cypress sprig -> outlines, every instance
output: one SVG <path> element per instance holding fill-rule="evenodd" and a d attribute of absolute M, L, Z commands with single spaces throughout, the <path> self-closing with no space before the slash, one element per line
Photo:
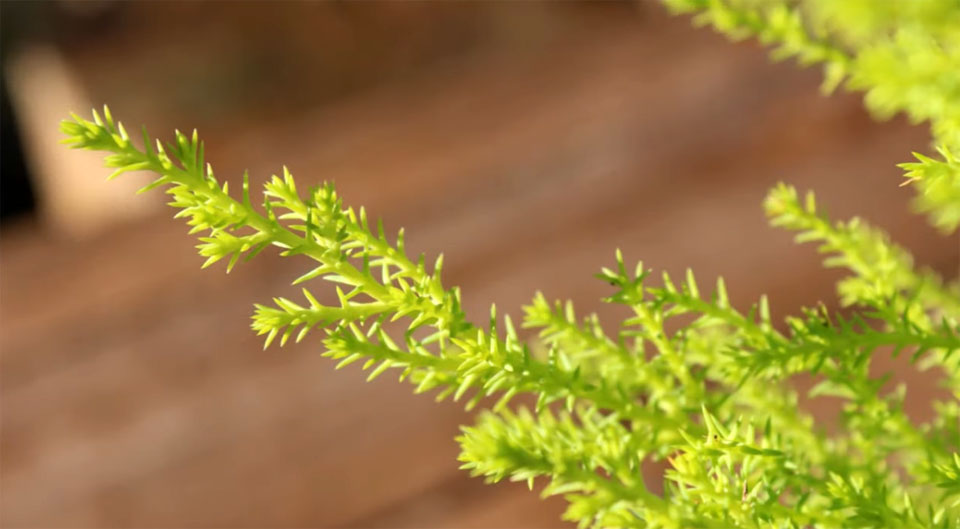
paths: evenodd
<path fill-rule="evenodd" d="M 414 262 L 404 254 L 402 232 L 392 244 L 380 228 L 371 231 L 365 211 L 346 207 L 329 183 L 300 194 L 288 170 L 266 182 L 262 213 L 253 208 L 246 178 L 240 201 L 233 198 L 202 161 L 202 142 L 178 133 L 173 144 L 138 150 L 107 111 L 90 121 L 77 117 L 63 125 L 71 145 L 111 151 L 106 163 L 118 171 L 148 168 L 161 175 L 148 188 L 164 185 L 193 232 L 207 231 L 198 247 L 206 266 L 227 258 L 227 268 L 271 245 L 315 264 L 294 282 L 331 281 L 339 304 L 326 306 L 304 287 L 304 303 L 276 297 L 274 306 L 256 305 L 253 327 L 266 341 L 302 340 L 312 329 L 323 328 L 326 356 L 339 360 L 338 368 L 361 360 L 371 379 L 393 368 L 416 386 L 416 393 L 438 390 L 437 398 L 466 399 L 468 409 L 493 396 L 492 413 L 461 437 L 467 467 L 494 479 L 549 477 L 548 494 L 564 492 L 572 503 L 566 517 L 586 526 L 678 527 L 685 522 L 705 527 L 769 525 L 787 518 L 795 524 L 825 524 L 864 517 L 864 506 L 849 516 L 829 507 L 843 501 L 869 502 L 879 512 L 907 512 L 887 495 L 854 496 L 845 488 L 829 489 L 819 477 L 830 473 L 883 482 L 932 506 L 936 497 L 925 490 L 956 448 L 944 423 L 947 411 L 925 429 L 941 441 L 932 445 L 906 417 L 897 402 L 879 394 L 881 382 L 865 369 L 875 348 L 886 345 L 951 353 L 960 347 L 955 321 L 937 328 L 891 323 L 890 330 L 876 329 L 863 317 L 832 319 L 821 309 L 787 320 L 789 333 L 777 331 L 764 298 L 745 314 L 732 307 L 723 281 L 705 298 L 691 271 L 680 284 L 665 275 L 658 286 L 642 263 L 630 271 L 618 251 L 615 268 L 603 270 L 598 277 L 616 288 L 607 301 L 623 304 L 632 312 L 612 339 L 593 316 L 580 321 L 569 304 L 551 304 L 539 294 L 525 310 L 524 327 L 539 329 L 545 352 L 536 355 L 519 337 L 511 321 L 492 310 L 488 327 L 478 327 L 465 320 L 457 288 L 444 288 L 439 276 L 442 260 L 428 273 L 423 256 Z M 770 388 L 769 382 L 805 370 L 828 375 L 816 392 L 840 395 L 852 403 L 845 418 L 851 433 L 832 439 L 810 431 L 810 419 L 796 407 L 796 396 L 787 387 Z M 668 501 L 649 493 L 637 472 L 645 460 L 670 459 Z M 894 454 L 926 480 L 904 483 L 875 462 Z M 750 427 L 718 444 L 710 440 L 717 432 L 742 431 L 738 418 L 745 413 L 768 421 L 762 435 Z M 511 413 L 508 402 L 524 392 L 537 398 L 534 412 Z M 745 483 L 749 505 L 728 505 Z M 723 481 L 718 472 L 739 469 L 739 479 Z M 890 436 L 891 442 L 871 443 L 869 433 Z M 808 227 L 813 232 L 835 229 L 826 221 Z M 671 323 L 677 316 L 695 317 L 678 328 Z M 558 401 L 565 411 L 555 417 L 550 405 Z M 877 310 L 866 317 L 882 320 L 889 314 Z"/>
<path fill-rule="evenodd" d="M 799 2 L 784 0 L 664 0 L 665 4 L 677 13 L 693 13 L 695 23 L 710 25 L 734 40 L 753 36 L 764 44 L 772 45 L 774 58 L 794 57 L 802 64 L 822 63 L 825 72 L 823 88 L 826 93 L 843 84 L 850 89 L 865 92 L 865 105 L 880 119 L 904 112 L 914 122 L 929 121 L 941 159 L 920 155 L 915 162 L 905 163 L 907 181 L 917 188 L 915 207 L 928 215 L 934 225 L 946 232 L 954 232 L 960 224 L 960 172 L 953 160 L 960 147 L 960 23 L 955 2 L 951 0 L 928 0 L 913 2 L 876 2 L 860 0 L 806 0 Z"/>
<path fill-rule="evenodd" d="M 802 65 L 822 63 L 825 77 L 823 91 L 829 92 L 836 88 L 850 73 L 852 58 L 848 51 L 825 36 L 811 31 L 800 9 L 788 2 L 772 1 L 760 2 L 729 0 L 663 0 L 664 4 L 675 13 L 692 14 L 695 25 L 709 25 L 733 40 L 741 40 L 751 37 L 757 38 L 762 44 L 774 46 L 773 57 L 778 60 L 794 58 Z"/>
<path fill-rule="evenodd" d="M 681 519 L 676 518 L 677 510 L 672 508 L 661 498 L 649 492 L 644 484 L 641 464 L 650 447 L 639 442 L 615 419 L 598 413 L 595 408 L 583 408 L 572 414 L 565 411 L 556 415 L 547 408 L 536 415 L 521 407 L 516 413 L 506 410 L 498 414 L 483 413 L 475 427 L 465 427 L 458 441 L 462 448 L 461 467 L 494 483 L 506 478 L 515 481 L 526 481 L 532 489 L 535 478 L 546 477 L 551 481 L 542 490 L 542 496 L 563 494 L 570 504 L 564 518 L 578 523 L 582 527 L 640 527 L 641 520 L 650 527 L 680 527 Z"/>
<path fill-rule="evenodd" d="M 874 309 L 867 315 L 877 317 L 887 329 L 886 333 L 873 333 L 863 321 L 846 322 L 862 328 L 864 338 L 874 343 L 874 348 L 886 345 L 895 347 L 894 354 L 905 348 L 915 348 L 914 360 L 929 351 L 921 363 L 924 369 L 934 366 L 943 368 L 949 376 L 948 384 L 955 391 L 960 390 L 960 355 L 955 354 L 960 312 L 960 291 L 955 283 L 949 286 L 931 269 L 916 271 L 910 253 L 893 243 L 885 233 L 856 218 L 846 222 L 831 223 L 824 212 L 818 209 L 813 193 L 808 193 L 802 202 L 794 187 L 781 184 L 770 191 L 765 202 L 765 207 L 773 225 L 800 232 L 796 237 L 797 242 L 820 241 L 819 251 L 828 255 L 824 262 L 827 267 L 845 267 L 855 274 L 838 282 L 838 293 L 843 304 L 861 305 Z"/>
<path fill-rule="evenodd" d="M 114 176 L 142 169 L 159 175 L 143 192 L 162 186 L 198 241 L 204 268 L 224 260 L 227 270 L 271 247 L 304 262 L 302 299 L 274 298 L 271 304 L 255 304 L 252 327 L 269 344 L 305 340 L 314 330 L 338 369 L 357 362 L 371 380 L 391 370 L 420 392 L 488 408 L 459 438 L 462 468 L 491 480 L 545 481 L 544 495 L 563 494 L 570 504 L 564 517 L 584 527 L 680 528 L 685 527 L 797 528 L 802 527 L 960 527 L 960 285 L 945 283 L 934 271 L 915 269 L 910 253 L 861 220 L 833 222 L 810 194 L 802 199 L 792 186 L 778 185 L 764 203 L 772 224 L 799 232 L 796 240 L 817 242 L 827 265 L 846 268 L 852 273 L 837 286 L 844 312 L 830 312 L 821 304 L 774 322 L 765 296 L 743 311 L 732 303 L 722 278 L 711 291 L 702 288 L 691 270 L 679 281 L 664 273 L 658 280 L 642 263 L 628 269 L 621 254 L 597 276 L 615 289 L 604 301 L 622 305 L 629 315 L 609 334 L 596 316 L 578 317 L 571 304 L 537 294 L 524 311 L 522 327 L 537 332 L 530 344 L 521 339 L 512 321 L 491 308 L 489 321 L 481 326 L 466 320 L 458 288 L 442 285 L 442 256 L 430 267 L 425 256 L 407 257 L 403 231 L 389 238 L 380 222 L 371 223 L 365 210 L 347 207 L 331 183 L 300 191 L 287 168 L 269 179 L 255 208 L 246 174 L 237 199 L 215 177 L 196 132 L 164 144 L 144 134 L 139 148 L 106 108 L 91 121 L 76 116 L 62 125 L 68 145 L 105 152 Z M 880 116 L 901 112 L 931 122 L 941 159 L 917 155 L 917 161 L 902 165 L 919 192 L 918 205 L 941 228 L 952 231 L 960 222 L 960 109 L 960 10 L 945 0 L 874 9 L 868 0 L 667 0 L 671 6 L 738 39 L 752 35 L 777 46 L 776 55 L 825 65 L 828 90 L 840 83 L 866 92 L 867 105 Z M 917 424 L 904 412 L 905 387 L 885 390 L 889 376 L 870 369 L 877 354 L 909 354 L 919 369 L 939 368 L 955 399 L 934 403 L 934 419 Z M 809 374 L 817 381 L 807 397 L 834 396 L 844 404 L 837 427 L 829 432 L 801 408 L 790 377 Z M 644 464 L 665 461 L 664 494 L 653 494 L 644 479 Z M 513 411 L 511 401 L 523 394 L 536 405 Z M 328 295 L 314 295 L 328 282 Z"/>
<path fill-rule="evenodd" d="M 906 181 L 919 184 L 923 191 L 917 195 L 915 203 L 919 211 L 930 214 L 934 220 L 934 224 L 945 228 L 954 227 L 960 224 L 960 166 L 955 151 L 945 145 L 940 145 L 936 149 L 941 159 L 932 158 L 916 152 L 912 153 L 917 161 L 904 163 L 897 165 L 905 171 Z"/>
<path fill-rule="evenodd" d="M 486 396 L 501 392 L 501 408 L 519 392 L 535 392 L 539 409 L 559 399 L 571 407 L 575 399 L 584 399 L 626 419 L 660 420 L 634 401 L 614 380 L 588 380 L 561 354 L 539 361 L 520 340 L 509 317 L 500 324 L 493 308 L 488 331 L 466 322 L 456 289 L 443 289 L 439 274 L 443 259 L 438 259 L 432 274 L 426 271 L 423 256 L 415 263 L 404 254 L 402 230 L 392 245 L 379 227 L 376 234 L 370 229 L 365 210 L 346 209 L 330 183 L 310 190 L 305 198 L 299 195 L 292 175 L 285 168 L 283 177 L 274 176 L 264 187 L 263 215 L 253 208 L 246 178 L 241 201 L 228 195 L 228 186 L 218 184 L 209 165 L 202 164 L 203 147 L 196 134 L 190 139 L 178 132 L 175 143 L 139 150 L 105 108 L 103 117 L 96 113 L 92 122 L 76 116 L 62 125 L 68 143 L 75 147 L 110 151 L 107 164 L 118 169 L 112 177 L 130 170 L 149 169 L 161 175 L 145 189 L 168 185 L 167 192 L 176 198 L 170 205 L 182 209 L 178 216 L 187 217 L 192 233 L 209 230 L 199 248 L 207 266 L 229 257 L 228 271 L 245 254 L 256 254 L 269 244 L 282 248 L 282 256 L 303 255 L 319 264 L 295 280 L 295 284 L 318 278 L 335 283 L 340 306 L 324 306 L 305 288 L 308 307 L 283 298 L 274 299 L 277 309 L 258 304 L 252 327 L 270 342 L 279 335 L 283 344 L 292 336 L 301 339 L 317 325 L 335 324 L 327 328 L 328 355 L 341 359 L 341 366 L 360 359 L 357 352 L 364 351 L 366 369 L 378 363 L 372 377 L 390 368 L 402 369 L 402 378 L 413 374 L 420 392 L 443 386 L 438 399 L 452 395 L 456 401 L 472 390 L 478 391 L 469 401 L 470 407 Z M 394 320 L 404 320 L 405 329 L 399 346 L 383 326 Z M 433 328 L 427 338 L 416 338 L 413 332 L 424 326 Z M 422 368 L 447 369 L 442 373 L 421 376 Z M 506 338 L 498 336 L 501 324 Z M 145 137 L 145 145 L 155 144 Z"/>
<path fill-rule="evenodd" d="M 929 327 L 932 319 L 927 314 L 948 316 L 954 318 L 960 316 L 960 292 L 955 285 L 945 286 L 941 277 L 932 270 L 915 271 L 912 257 L 906 250 L 892 242 L 887 234 L 857 218 L 844 222 L 831 223 L 825 212 L 819 209 L 814 194 L 809 191 L 802 200 L 794 187 L 780 184 L 769 192 L 764 205 L 773 225 L 798 232 L 796 242 L 820 242 L 819 251 L 828 255 L 824 262 L 826 267 L 844 267 L 855 274 L 837 284 L 841 302 L 846 305 L 860 304 L 887 311 L 902 312 L 910 305 L 912 309 L 908 316 L 913 323 Z"/>

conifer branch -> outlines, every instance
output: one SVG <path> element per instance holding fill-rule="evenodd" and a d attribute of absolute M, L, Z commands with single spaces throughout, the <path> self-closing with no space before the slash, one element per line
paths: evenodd
<path fill-rule="evenodd" d="M 917 2 L 868 2 L 832 0 L 796 2 L 785 0 L 663 0 L 667 6 L 678 13 L 694 13 L 695 23 L 712 25 L 716 30 L 736 40 L 754 36 L 764 45 L 774 45 L 774 58 L 795 57 L 802 64 L 820 63 L 824 69 L 824 91 L 831 91 L 845 81 L 847 88 L 864 92 L 865 105 L 878 117 L 885 118 L 903 112 L 914 122 L 929 121 L 941 160 L 914 153 L 917 161 L 901 164 L 906 171 L 906 182 L 916 186 L 916 207 L 944 232 L 954 232 L 960 224 L 960 169 L 955 160 L 960 148 L 960 90 L 960 19 L 953 0 L 933 0 Z"/>
<path fill-rule="evenodd" d="M 711 293 L 702 293 L 692 271 L 677 283 L 665 273 L 657 286 L 641 263 L 629 271 L 618 251 L 615 267 L 598 275 L 616 289 L 605 301 L 625 305 L 632 314 L 609 336 L 595 315 L 579 319 L 570 303 L 550 302 L 540 293 L 524 310 L 523 327 L 538 330 L 539 344 L 524 344 L 511 322 L 492 307 L 488 324 L 469 323 L 461 307 L 459 290 L 442 285 L 442 256 L 429 270 L 425 256 L 407 257 L 403 231 L 388 239 L 381 222 L 372 228 L 365 210 L 346 207 L 330 183 L 300 193 L 288 169 L 265 183 L 261 208 L 254 207 L 246 174 L 238 199 L 215 178 L 196 133 L 163 145 L 144 134 L 140 149 L 106 108 L 91 121 L 76 116 L 62 125 L 68 145 L 106 152 L 112 178 L 128 171 L 147 170 L 159 176 L 141 191 L 162 187 L 198 239 L 204 268 L 225 260 L 227 270 L 273 246 L 284 256 L 297 256 L 310 266 L 293 284 L 326 281 L 338 301 L 326 305 L 306 287 L 300 300 L 274 297 L 272 305 L 256 304 L 251 327 L 269 344 L 303 340 L 313 331 L 321 332 L 325 352 L 340 368 L 359 361 L 370 381 L 391 369 L 420 393 L 436 390 L 436 399 L 464 400 L 468 409 L 491 398 L 490 410 L 459 437 L 463 467 L 492 481 L 547 479 L 543 495 L 564 494 L 570 503 L 565 518 L 585 527 L 952 527 L 960 525 L 960 405 L 956 399 L 934 403 L 935 419 L 917 426 L 903 411 L 904 391 L 884 392 L 885 377 L 870 373 L 872 355 L 909 353 L 922 369 L 939 366 L 954 394 L 960 390 L 960 285 L 946 285 L 934 271 L 914 269 L 911 255 L 880 231 L 858 220 L 834 223 L 818 208 L 811 193 L 802 202 L 794 188 L 780 184 L 764 203 L 773 224 L 799 232 L 797 241 L 818 241 L 827 266 L 842 266 L 854 273 L 838 285 L 841 303 L 855 308 L 848 315 L 830 314 L 822 305 L 774 324 L 765 297 L 743 312 L 732 306 L 722 278 Z M 812 0 L 799 5 L 783 0 L 666 0 L 676 11 L 700 13 L 697 18 L 738 39 L 751 35 L 778 46 L 775 55 L 825 65 L 827 90 L 841 83 L 866 92 L 867 105 L 880 116 L 904 111 L 914 119 L 931 121 L 941 160 L 917 155 L 918 162 L 901 165 L 918 190 L 917 206 L 945 231 L 960 225 L 960 100 L 955 87 L 960 85 L 960 11 L 936 0 L 908 9 L 885 9 L 859 27 L 834 15 L 855 4 Z M 809 396 L 832 395 L 844 400 L 841 430 L 828 436 L 799 405 L 789 377 L 802 372 L 820 377 Z M 652 460 L 668 461 L 664 496 L 651 493 L 643 479 L 643 464 Z M 536 400 L 533 410 L 511 411 L 510 401 L 522 393 Z M 957 15 L 953 23 L 944 22 L 943 12 Z"/>

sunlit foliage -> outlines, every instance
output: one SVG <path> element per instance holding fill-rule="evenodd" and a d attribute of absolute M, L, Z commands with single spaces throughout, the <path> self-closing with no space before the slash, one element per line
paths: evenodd
<path fill-rule="evenodd" d="M 168 145 L 143 135 L 143 146 L 137 146 L 106 108 L 91 121 L 75 116 L 61 127 L 72 147 L 105 151 L 114 176 L 133 170 L 153 171 L 159 177 L 145 189 L 163 188 L 198 240 L 205 267 L 224 260 L 228 269 L 272 246 L 304 263 L 304 274 L 293 282 L 334 291 L 338 302 L 326 306 L 305 287 L 299 300 L 280 298 L 255 306 L 252 327 L 268 344 L 304 340 L 313 330 L 338 368 L 357 362 L 372 378 L 391 372 L 412 383 L 416 391 L 488 408 L 459 437 L 462 467 L 493 482 L 505 479 L 543 484 L 542 495 L 562 495 L 570 502 L 564 517 L 584 527 L 644 527 L 649 528 L 960 527 L 960 291 L 930 270 L 917 270 L 909 253 L 860 219 L 834 223 L 818 208 L 814 198 L 782 183 L 770 191 L 764 206 L 773 225 L 795 231 L 799 242 L 817 242 L 828 266 L 844 267 L 851 273 L 837 285 L 843 316 L 818 305 L 775 323 L 765 297 L 743 312 L 732 307 L 722 278 L 707 290 L 690 271 L 680 280 L 656 274 L 642 264 L 628 267 L 619 253 L 597 276 L 614 289 L 604 301 L 621 305 L 630 315 L 608 334 L 594 315 L 579 317 L 570 302 L 552 302 L 539 293 L 525 309 L 521 327 L 537 331 L 535 343 L 521 341 L 515 324 L 491 307 L 489 322 L 469 322 L 461 307 L 459 290 L 441 282 L 442 258 L 407 257 L 402 232 L 391 237 L 361 209 L 346 207 L 330 183 L 299 191 L 287 168 L 267 182 L 256 207 L 246 178 L 238 194 L 216 180 L 197 137 L 178 133 Z M 852 1 L 667 0 L 669 5 L 736 38 L 754 36 L 776 47 L 776 54 L 825 65 L 828 89 L 843 84 L 866 92 L 867 106 L 882 117 L 899 111 L 931 123 L 939 154 L 903 165 L 918 194 L 917 205 L 944 232 L 960 225 L 960 165 L 952 154 L 960 151 L 960 8 L 947 1 L 890 2 Z M 877 355 L 908 355 L 922 369 L 937 368 L 954 399 L 935 403 L 936 417 L 925 425 L 912 421 L 903 410 L 905 388 L 883 392 L 886 377 L 870 372 L 871 359 Z M 799 407 L 791 376 L 812 373 L 818 382 L 809 393 L 843 399 L 842 426 L 829 434 Z M 648 461 L 666 461 L 663 487 L 648 487 L 642 467 Z M 530 396 L 530 407 L 511 404 L 518 395 Z"/>

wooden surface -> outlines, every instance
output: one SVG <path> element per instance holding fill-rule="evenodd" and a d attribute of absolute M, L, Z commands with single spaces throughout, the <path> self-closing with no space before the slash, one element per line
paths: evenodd
<path fill-rule="evenodd" d="M 736 44 L 651 11 L 642 17 L 594 16 L 545 49 L 520 55 L 501 50 L 277 120 L 255 122 L 208 137 L 208 156 L 224 179 L 235 179 L 246 166 L 260 181 L 286 163 L 302 183 L 334 178 L 349 204 L 364 204 L 391 227 L 406 226 L 410 250 L 446 254 L 446 282 L 461 285 L 468 314 L 483 320 L 491 302 L 514 316 L 536 290 L 614 319 L 620 313 L 598 302 L 608 289 L 590 276 L 612 260 L 615 247 L 659 270 L 693 267 L 704 280 L 723 274 L 736 304 L 745 305 L 766 291 L 778 316 L 823 299 L 831 303 L 837 271 L 823 272 L 812 247 L 793 246 L 790 235 L 767 228 L 759 206 L 766 189 L 781 179 L 814 190 L 837 218 L 858 214 L 876 221 L 913 250 L 919 262 L 954 272 L 958 258 L 956 241 L 941 238 L 907 210 L 911 192 L 900 187 L 897 163 L 928 143 L 926 131 L 901 121 L 872 123 L 855 95 L 818 96 L 819 72 L 770 62 L 753 44 Z M 356 369 L 334 372 L 315 341 L 265 351 L 248 329 L 252 303 L 297 291 L 288 285 L 305 264 L 269 253 L 225 276 L 221 267 L 203 271 L 183 226 L 163 210 L 80 243 L 58 238 L 27 222 L 3 227 L 0 260 L 2 302 L 0 523 L 13 527 L 558 527 L 562 500 L 541 501 L 516 483 L 489 487 L 457 470 L 454 436 L 469 416 L 452 403 L 436 404 L 387 376 L 369 384 Z"/>

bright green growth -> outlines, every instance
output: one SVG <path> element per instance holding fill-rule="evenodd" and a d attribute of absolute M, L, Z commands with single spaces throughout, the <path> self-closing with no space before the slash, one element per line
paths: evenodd
<path fill-rule="evenodd" d="M 544 479 L 543 495 L 563 494 L 570 504 L 564 517 L 585 527 L 797 527 L 960 527 L 960 290 L 928 270 L 915 270 L 909 253 L 860 220 L 831 223 L 808 194 L 803 200 L 793 188 L 782 184 L 771 191 L 764 205 L 773 224 L 798 232 L 797 240 L 818 242 L 828 265 L 847 268 L 852 274 L 838 285 L 840 300 L 853 308 L 842 316 L 820 306 L 775 325 L 764 297 L 743 313 L 731 305 L 722 279 L 707 291 L 689 271 L 682 281 L 654 276 L 644 265 L 628 268 L 618 252 L 614 267 L 598 275 L 615 289 L 606 301 L 622 305 L 631 314 L 611 337 L 593 316 L 579 318 L 570 303 L 552 303 L 540 294 L 524 310 L 523 327 L 539 331 L 538 348 L 520 340 L 512 322 L 492 309 L 488 324 L 478 326 L 466 320 L 457 288 L 445 288 L 440 279 L 442 258 L 432 266 L 405 255 L 402 231 L 393 239 L 371 225 L 364 210 L 345 207 L 330 184 L 299 193 L 288 170 L 266 183 L 261 208 L 254 207 L 246 177 L 238 200 L 214 178 L 197 137 L 180 134 L 166 147 L 144 135 L 144 149 L 138 148 L 107 110 L 91 122 L 76 116 L 62 125 L 73 147 L 106 151 L 115 176 L 129 170 L 150 170 L 160 177 L 145 189 L 163 187 L 199 239 L 205 267 L 226 258 L 227 270 L 271 245 L 308 263 L 297 284 L 321 279 L 335 284 L 338 303 L 326 306 L 305 288 L 302 301 L 275 298 L 273 305 L 256 305 L 252 327 L 270 343 L 301 339 L 320 328 L 327 356 L 339 360 L 338 367 L 360 361 L 371 379 L 391 369 L 423 392 L 465 401 L 467 407 L 490 406 L 459 438 L 463 468 L 490 481 Z M 754 34 L 807 62 L 825 62 L 831 86 L 843 81 L 868 90 L 868 104 L 879 112 L 907 111 L 915 119 L 931 119 L 943 159 L 924 158 L 907 168 L 920 193 L 919 205 L 941 229 L 954 229 L 960 221 L 960 180 L 952 154 L 960 147 L 960 98 L 953 87 L 957 15 L 938 1 L 917 2 L 916 8 L 868 11 L 869 1 L 810 1 L 799 9 L 774 1 L 670 0 L 675 8 L 700 10 L 702 19 L 737 37 Z M 909 354 L 921 369 L 938 368 L 954 399 L 935 403 L 936 419 L 915 425 L 903 411 L 904 388 L 883 392 L 885 378 L 869 371 L 875 354 Z M 829 435 L 799 408 L 790 377 L 811 372 L 818 381 L 810 395 L 832 395 L 844 401 L 841 428 Z M 663 494 L 644 482 L 643 463 L 666 460 Z M 533 410 L 509 405 L 517 394 L 535 397 Z M 846 18 L 859 9 L 871 12 L 850 29 Z"/>
<path fill-rule="evenodd" d="M 699 24 L 709 24 L 735 40 L 755 36 L 763 43 L 775 45 L 774 58 L 796 57 L 801 64 L 822 63 L 825 74 L 824 91 L 831 91 L 845 81 L 849 89 L 865 91 L 865 104 L 877 117 L 886 118 L 903 111 L 914 122 L 930 121 L 938 155 L 933 158 L 914 152 L 915 162 L 901 164 L 908 181 L 917 186 L 916 208 L 929 215 L 932 223 L 948 233 L 960 227 L 960 164 L 957 159 L 960 148 L 960 5 L 954 0 L 662 0 L 675 12 L 696 14 L 694 20 Z"/>

